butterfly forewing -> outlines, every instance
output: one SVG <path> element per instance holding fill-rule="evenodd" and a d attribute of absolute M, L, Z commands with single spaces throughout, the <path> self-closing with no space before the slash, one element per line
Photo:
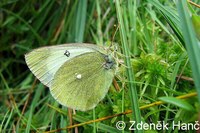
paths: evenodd
<path fill-rule="evenodd" d="M 79 44 L 69 45 L 71 44 L 67 44 L 65 45 L 61 45 L 46 47 L 44 47 L 34 50 L 31 52 L 25 55 L 25 59 L 27 64 L 29 68 L 38 79 L 45 85 L 49 87 L 50 87 L 55 74 L 62 65 L 66 62 L 70 60 L 75 57 L 88 52 L 93 52 L 98 48 L 94 46 L 90 47 L 92 46 L 88 44 L 81 45 Z"/>
<path fill-rule="evenodd" d="M 91 52 L 85 53 L 72 59 L 69 61 L 64 63 L 58 70 L 55 75 L 50 88 L 51 92 L 51 93 L 56 100 L 63 105 L 74 109 L 85 111 L 93 108 L 97 105 L 99 101 L 103 99 L 107 92 L 114 76 L 114 69 L 106 69 L 104 68 L 104 64 L 106 63 L 105 59 L 105 55 L 97 51 L 93 52 Z"/>

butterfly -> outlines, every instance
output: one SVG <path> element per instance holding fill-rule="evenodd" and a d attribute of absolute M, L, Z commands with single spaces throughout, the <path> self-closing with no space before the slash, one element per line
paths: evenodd
<path fill-rule="evenodd" d="M 117 69 L 117 64 L 112 51 L 108 48 L 98 46 L 93 44 L 79 43 L 73 43 L 71 44 L 66 44 L 53 46 L 49 46 L 43 47 L 33 50 L 25 55 L 25 60 L 29 68 L 36 77 L 45 85 L 49 88 L 52 95 L 59 103 L 70 108 L 83 111 L 91 110 L 104 98 L 108 91 L 111 85 Z"/>

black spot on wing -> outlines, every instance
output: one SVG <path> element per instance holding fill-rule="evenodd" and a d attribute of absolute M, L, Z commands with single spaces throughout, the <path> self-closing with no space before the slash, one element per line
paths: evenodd
<path fill-rule="evenodd" d="M 70 55 L 70 53 L 67 49 L 64 54 L 65 56 L 69 57 Z"/>

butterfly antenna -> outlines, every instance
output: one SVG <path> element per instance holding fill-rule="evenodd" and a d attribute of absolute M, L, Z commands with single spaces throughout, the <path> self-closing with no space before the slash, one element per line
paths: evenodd
<path fill-rule="evenodd" d="M 114 33 L 112 38 L 110 47 L 114 46 L 113 45 L 114 39 L 118 30 L 120 25 L 118 24 L 116 29 Z"/>

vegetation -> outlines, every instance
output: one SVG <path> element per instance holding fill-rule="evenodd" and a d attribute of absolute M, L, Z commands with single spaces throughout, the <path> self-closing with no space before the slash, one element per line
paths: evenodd
<path fill-rule="evenodd" d="M 19 0 L 1 0 L 0 5 L 0 113 L 0 132 L 15 132 L 19 133 L 24 132 L 81 132 L 129 132 L 131 126 L 133 121 L 147 123 L 169 123 L 168 127 L 164 132 L 184 132 L 185 128 L 174 127 L 173 123 L 192 124 L 198 124 L 198 119 L 200 96 L 200 44 L 195 34 L 199 35 L 198 30 L 199 21 L 198 16 L 200 9 L 191 2 L 184 0 L 176 2 L 161 0 L 146 0 L 142 1 L 138 0 L 107 0 L 103 1 L 93 0 L 31 0 L 27 1 Z M 30 71 L 27 66 L 24 59 L 24 54 L 35 48 L 74 42 L 84 42 L 108 46 L 112 43 L 119 47 L 120 59 L 124 59 L 124 63 L 119 66 L 119 70 L 113 83 L 106 97 L 97 106 L 94 110 L 84 112 L 78 111 L 74 112 L 66 107 L 59 105 L 50 94 L 49 89 L 37 80 Z M 122 131 L 116 128 L 118 121 L 124 121 L 126 125 Z M 163 132 L 163 130 L 146 129 L 142 128 L 146 132 Z M 193 22 L 190 16 L 192 14 L 198 17 Z M 195 129 L 189 128 L 187 132 L 195 132 Z M 195 0 L 195 3 L 200 3 L 200 0 Z M 135 132 L 143 132 L 141 129 Z M 119 126 L 123 128 L 123 123 Z M 75 126 L 70 128 L 70 124 Z M 83 123 L 80 125 L 75 125 L 79 123 Z"/>

